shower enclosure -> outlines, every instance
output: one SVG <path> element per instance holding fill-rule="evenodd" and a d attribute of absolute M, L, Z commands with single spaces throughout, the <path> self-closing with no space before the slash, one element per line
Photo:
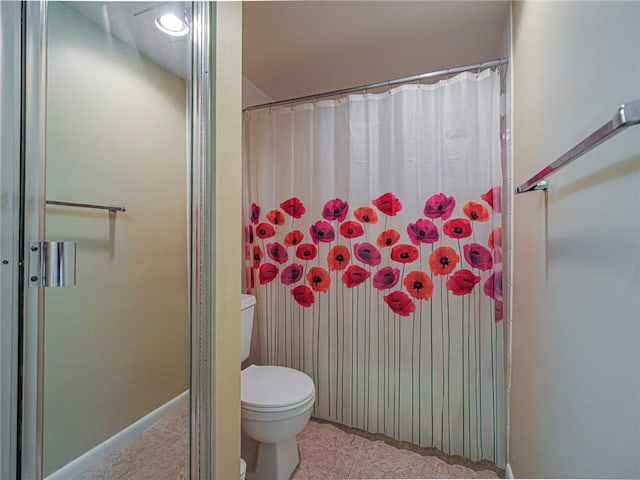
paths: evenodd
<path fill-rule="evenodd" d="M 0 478 L 74 478 L 95 460 L 123 445 L 147 422 L 156 421 L 181 402 L 190 402 L 188 453 L 183 458 L 185 478 L 211 478 L 211 343 L 210 268 L 204 260 L 212 248 L 208 230 L 216 210 L 210 208 L 211 119 L 210 41 L 213 25 L 209 2 L 3 2 L 0 6 L 2 71 L 1 243 L 1 428 Z"/>

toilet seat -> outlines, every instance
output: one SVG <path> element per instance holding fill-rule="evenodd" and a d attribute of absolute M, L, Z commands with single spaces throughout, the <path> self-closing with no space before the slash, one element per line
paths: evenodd
<path fill-rule="evenodd" d="M 243 410 L 255 412 L 273 413 L 296 410 L 301 407 L 305 407 L 315 399 L 315 389 L 312 379 L 302 372 L 290 368 L 277 366 L 259 366 L 253 365 L 241 371 L 241 406 Z"/>

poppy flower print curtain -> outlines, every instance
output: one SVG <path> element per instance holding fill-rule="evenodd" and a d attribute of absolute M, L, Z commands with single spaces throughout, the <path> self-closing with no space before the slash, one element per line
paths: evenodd
<path fill-rule="evenodd" d="M 305 372 L 314 379 L 317 396 L 313 416 L 477 460 L 486 459 L 505 466 L 504 338 L 502 308 L 500 93 L 498 73 L 487 70 L 477 75 L 466 73 L 434 85 L 406 85 L 382 94 L 353 95 L 341 99 L 248 112 L 245 117 L 245 289 L 257 296 L 252 355 L 256 363 L 288 366 Z"/>

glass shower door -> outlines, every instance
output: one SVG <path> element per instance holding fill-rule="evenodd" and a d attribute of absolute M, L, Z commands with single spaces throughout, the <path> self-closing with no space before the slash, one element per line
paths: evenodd
<path fill-rule="evenodd" d="M 39 179 L 27 179 L 27 214 L 46 236 L 30 244 L 28 286 L 31 293 L 31 311 L 41 304 L 38 332 L 25 328 L 26 350 L 34 353 L 30 339 L 44 347 L 34 354 L 39 365 L 32 390 L 43 385 L 36 419 L 25 418 L 25 430 L 41 447 L 33 463 L 42 466 L 42 472 L 23 471 L 23 478 L 102 478 L 106 471 L 123 472 L 123 478 L 189 478 L 190 297 L 189 286 L 189 193 L 190 169 L 189 142 L 191 62 L 190 4 L 150 2 L 52 2 L 40 5 L 42 19 L 46 19 L 46 44 L 40 44 L 46 64 L 37 65 L 44 80 L 33 101 L 42 105 L 37 122 L 27 123 L 42 143 L 26 156 L 43 157 Z M 50 285 L 43 276 L 63 284 Z M 43 286 L 66 286 L 70 288 L 37 288 Z M 175 19 L 185 22 L 177 29 Z"/>

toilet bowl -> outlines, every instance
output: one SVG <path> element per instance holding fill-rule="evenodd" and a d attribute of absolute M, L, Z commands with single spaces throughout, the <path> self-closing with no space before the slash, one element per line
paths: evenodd
<path fill-rule="evenodd" d="M 242 456 L 246 463 L 246 480 L 288 480 L 299 463 L 296 435 L 302 431 L 309 420 L 315 399 L 315 387 L 311 378 L 304 373 L 287 367 L 250 365 L 241 372 L 241 406 Z M 248 358 L 253 319 L 253 310 L 255 303 L 255 297 L 248 295 L 242 295 L 242 357 L 244 361 Z"/>

